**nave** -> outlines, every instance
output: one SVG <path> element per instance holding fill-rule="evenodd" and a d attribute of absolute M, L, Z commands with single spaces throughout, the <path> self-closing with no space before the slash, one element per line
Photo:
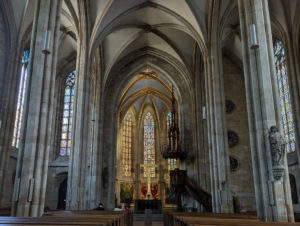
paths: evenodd
<path fill-rule="evenodd" d="M 187 216 L 174 213 L 154 222 L 177 225 L 202 224 L 207 225 L 264 224 L 260 221 L 293 223 L 300 213 L 300 151 L 299 145 L 300 135 L 300 13 L 300 1 L 290 0 L 83 0 L 0 0 L 0 211 L 7 209 L 12 218 L 2 218 L 2 224 L 32 224 L 41 225 L 89 224 L 118 225 L 132 225 L 125 219 L 128 214 L 107 212 L 124 205 L 132 211 L 140 204 L 142 215 L 147 203 L 159 206 L 160 214 L 173 210 L 186 212 Z M 102 202 L 105 212 L 90 211 Z M 143 223 L 143 218 L 132 215 L 135 224 Z M 52 212 L 51 218 L 43 213 L 50 211 L 66 210 L 71 212 Z M 244 218 L 250 213 L 255 213 L 256 219 Z M 212 211 L 215 215 L 199 214 Z"/>

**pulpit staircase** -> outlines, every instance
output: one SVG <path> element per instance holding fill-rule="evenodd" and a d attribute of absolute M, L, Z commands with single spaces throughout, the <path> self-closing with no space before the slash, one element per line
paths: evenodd
<path fill-rule="evenodd" d="M 185 182 L 186 181 L 185 189 L 191 197 L 198 201 L 205 209 L 208 212 L 212 212 L 212 199 L 211 195 L 202 189 L 198 186 L 193 183 L 191 179 L 190 179 L 186 176 Z"/>

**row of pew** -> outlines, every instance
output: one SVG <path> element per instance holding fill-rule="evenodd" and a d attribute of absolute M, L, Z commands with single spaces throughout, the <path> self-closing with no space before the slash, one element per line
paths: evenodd
<path fill-rule="evenodd" d="M 39 218 L 31 217 L 0 217 L 0 225 L 60 225 L 87 225 L 110 226 L 132 226 L 133 222 L 132 221 L 132 216 L 130 213 L 122 211 L 100 211 L 93 210 L 89 211 L 60 211 L 46 212 L 43 216 Z"/>
<path fill-rule="evenodd" d="M 209 226 L 214 225 L 220 225 L 233 226 L 237 225 L 246 226 L 253 226 L 262 225 L 266 226 L 273 225 L 300 225 L 300 223 L 291 223 L 269 222 L 263 222 L 259 220 L 256 216 L 243 214 L 226 214 L 204 213 L 198 213 L 176 212 L 171 213 L 164 213 L 164 226 L 196 226 L 205 225 Z"/>

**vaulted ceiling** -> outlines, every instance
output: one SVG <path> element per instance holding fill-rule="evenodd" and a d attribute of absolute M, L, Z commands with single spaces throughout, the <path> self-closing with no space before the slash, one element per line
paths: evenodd
<path fill-rule="evenodd" d="M 158 117 L 163 110 L 167 109 L 171 109 L 172 90 L 169 84 L 157 73 L 147 68 L 140 73 L 136 75 L 128 82 L 128 86 L 124 90 L 118 104 L 119 106 L 120 118 L 122 118 L 130 108 L 134 108 L 137 115 L 141 115 L 143 111 L 144 107 L 150 105 L 156 112 Z"/>
<path fill-rule="evenodd" d="M 101 46 L 103 53 L 103 63 L 105 74 L 108 74 L 113 66 L 119 61 L 127 56 L 134 51 L 148 47 L 162 51 L 170 55 L 180 62 L 188 72 L 192 72 L 193 68 L 193 56 L 196 45 L 200 46 L 209 43 L 212 21 L 219 23 L 222 31 L 221 36 L 223 47 L 233 56 L 241 60 L 241 41 L 239 35 L 239 20 L 237 4 L 237 0 L 224 0 L 220 1 L 203 0 L 94 0 L 85 1 L 88 13 L 89 35 L 90 51 Z M 61 30 L 58 62 L 63 61 L 72 55 L 76 54 L 77 48 L 77 39 L 79 30 L 80 10 L 81 1 L 75 0 L 63 0 L 61 16 Z M 269 4 L 271 19 L 277 23 L 287 32 L 292 30 L 295 25 L 297 16 L 297 11 L 300 7 L 299 1 L 291 0 L 270 0 Z M 30 28 L 32 24 L 34 13 L 35 0 L 10 0 L 12 11 L 14 15 L 16 30 L 20 32 L 20 36 L 28 35 L 27 41 L 30 37 Z M 219 1 L 218 13 L 218 18 L 213 20 L 212 17 L 212 12 Z"/>

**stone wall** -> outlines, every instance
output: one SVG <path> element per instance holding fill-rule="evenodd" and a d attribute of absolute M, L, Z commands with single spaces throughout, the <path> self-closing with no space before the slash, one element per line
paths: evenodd
<path fill-rule="evenodd" d="M 7 63 L 8 56 L 8 52 L 7 47 L 8 46 L 6 34 L 7 34 L 4 20 L 2 16 L 0 16 L 0 102 L 3 94 L 2 91 L 4 91 L 4 87 L 6 84 L 4 83 L 5 75 L 5 71 Z M 1 11 L 2 9 L 0 8 L 0 15 L 4 15 L 3 14 Z M 0 111 L 0 117 L 1 115 L 1 109 Z M 0 119 L 1 121 L 1 117 Z"/>
<path fill-rule="evenodd" d="M 241 212 L 252 211 L 256 211 L 252 168 L 250 147 L 249 134 L 247 111 L 245 91 L 243 73 L 228 57 L 223 57 L 224 78 L 225 96 L 226 100 L 230 100 L 234 103 L 235 107 L 232 113 L 226 113 L 227 129 L 236 132 L 239 138 L 239 142 L 236 146 L 229 148 L 231 157 L 238 159 L 239 165 L 236 171 L 231 171 L 231 176 L 232 194 L 238 201 L 239 209 Z"/>
<path fill-rule="evenodd" d="M 68 167 L 69 157 L 62 157 L 60 156 L 54 161 L 49 164 L 47 180 L 47 188 L 46 193 L 45 208 L 52 210 L 53 210 L 57 209 L 59 193 L 59 189 L 60 185 L 68 176 Z"/>
<path fill-rule="evenodd" d="M 297 155 L 297 153 L 295 152 L 291 153 L 289 153 L 287 154 L 288 166 L 289 173 L 293 175 L 295 177 L 297 192 L 298 200 L 298 204 L 293 204 L 295 214 L 296 213 L 300 213 L 300 177 L 299 165 Z"/>
<path fill-rule="evenodd" d="M 6 172 L 5 183 L 4 181 L 5 186 L 3 188 L 3 194 L 5 194 L 2 199 L 1 208 L 11 208 L 11 203 L 12 199 L 15 175 L 16 171 L 17 159 L 17 150 L 13 149 L 11 152 L 11 157 L 10 155 L 9 161 L 8 168 Z"/>

